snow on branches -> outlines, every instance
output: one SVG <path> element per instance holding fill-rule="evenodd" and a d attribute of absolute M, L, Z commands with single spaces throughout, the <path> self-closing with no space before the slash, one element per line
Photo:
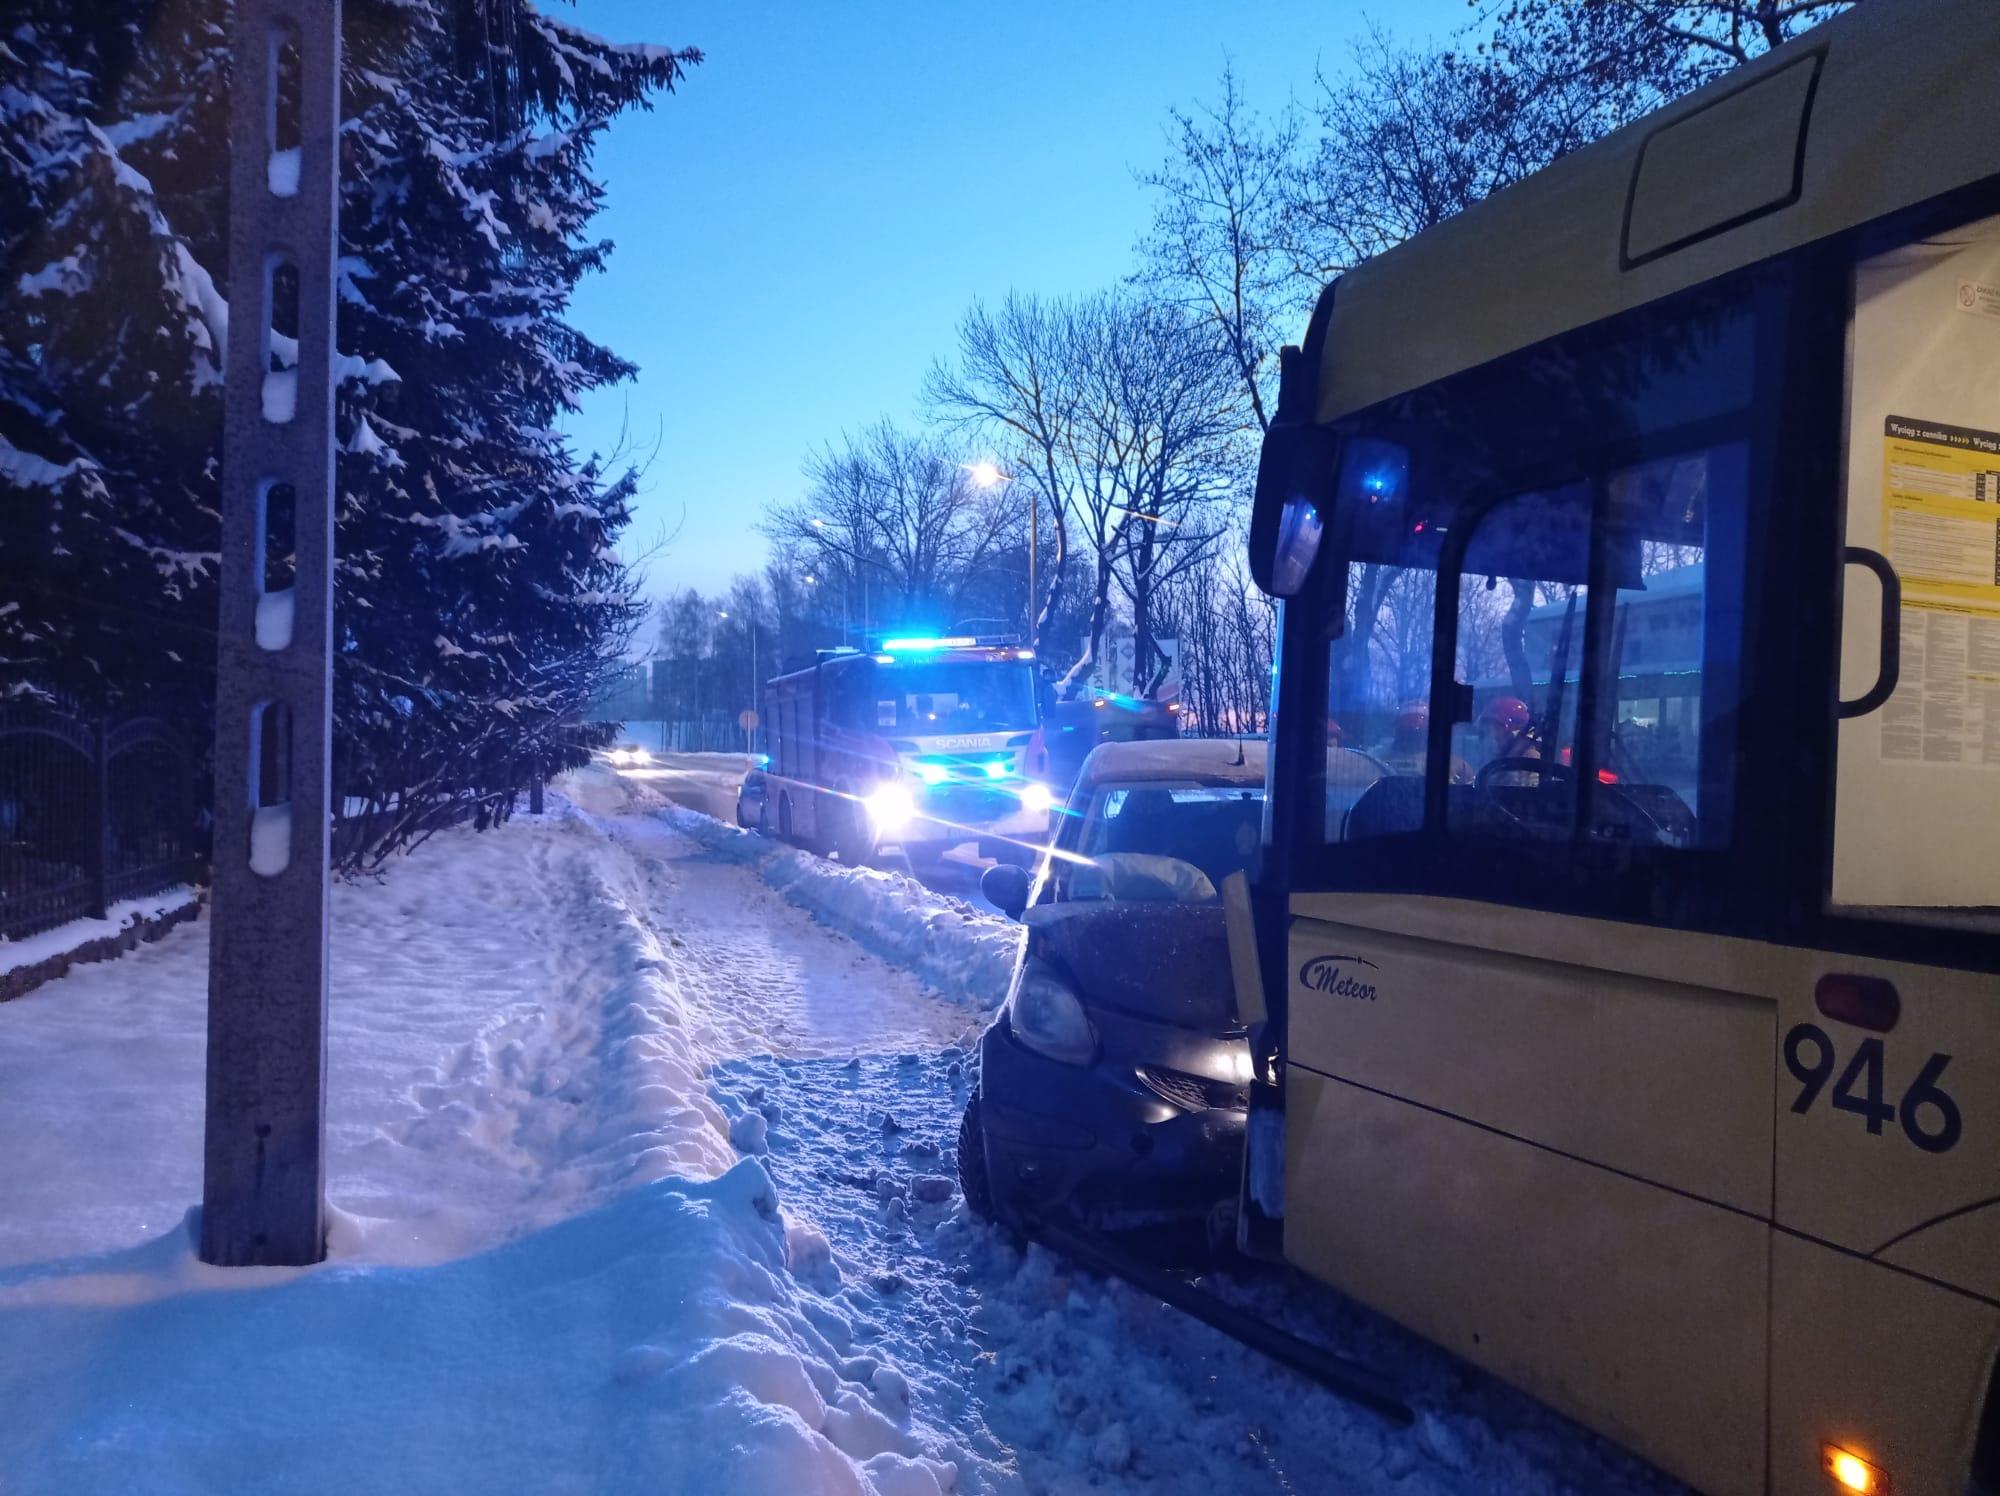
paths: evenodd
<path fill-rule="evenodd" d="M 585 391 L 630 375 L 632 366 L 563 322 L 573 287 L 611 248 L 588 233 L 604 192 L 589 170 L 593 142 L 614 117 L 673 85 L 698 52 L 612 45 L 518 0 L 348 0 L 345 10 L 337 347 L 336 767 L 343 795 L 417 820 L 499 808 L 510 789 L 580 758 L 593 740 L 581 717 L 640 612 L 615 553 L 633 483 L 579 458 L 554 428 Z M 0 482 L 0 673 L 88 699 L 171 699 L 205 730 L 212 691 L 227 227 L 228 0 L 23 0 L 0 58 Z M 279 329 L 264 398 L 283 404 L 296 377 L 297 348 Z M 365 845 L 355 860 L 377 857 L 418 828 Z"/>

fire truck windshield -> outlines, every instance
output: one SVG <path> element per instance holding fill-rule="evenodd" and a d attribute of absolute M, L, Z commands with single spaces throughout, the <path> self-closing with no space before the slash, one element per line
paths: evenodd
<path fill-rule="evenodd" d="M 1034 729 L 1038 722 L 1033 667 L 1025 661 L 932 659 L 878 665 L 875 678 L 875 723 L 878 729 L 910 734 L 1018 730 Z"/>

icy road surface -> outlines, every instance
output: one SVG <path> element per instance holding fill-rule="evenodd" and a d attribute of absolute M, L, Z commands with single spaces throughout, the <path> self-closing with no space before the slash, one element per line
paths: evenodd
<path fill-rule="evenodd" d="M 1394 1375 L 1418 1407 L 1417 1427 L 1398 1433 L 1143 1295 L 1077 1272 L 967 1216 L 955 1195 L 954 1139 L 977 1034 L 1002 994 L 1018 930 L 887 872 L 844 869 L 665 803 L 644 786 L 593 771 L 541 820 L 444 834 L 381 878 L 336 888 L 329 1072 L 330 1262 L 309 1270 L 214 1270 L 193 1259 L 186 1215 L 199 1196 L 206 922 L 0 1007 L 0 1487 L 11 1493 L 340 1491 L 642 1492 L 714 1496 L 982 1493 L 1624 1492 L 1669 1490 L 1656 1475 L 1521 1397 L 1312 1287 L 1266 1277 L 1215 1286 Z"/>

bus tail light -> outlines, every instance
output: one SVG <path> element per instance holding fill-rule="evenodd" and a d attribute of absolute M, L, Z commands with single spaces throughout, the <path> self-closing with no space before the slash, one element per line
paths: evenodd
<path fill-rule="evenodd" d="M 1878 1032 L 1890 1032 L 1900 1015 L 1900 1000 L 1896 987 L 1886 979 L 1850 973 L 1826 973 L 1819 978 L 1815 987 L 1815 1001 L 1820 1012 L 1829 1019 Z"/>
<path fill-rule="evenodd" d="M 1829 1443 L 1822 1446 L 1823 1469 L 1839 1490 L 1862 1496 L 1889 1496 L 1892 1486 L 1886 1472 L 1852 1452 Z"/>

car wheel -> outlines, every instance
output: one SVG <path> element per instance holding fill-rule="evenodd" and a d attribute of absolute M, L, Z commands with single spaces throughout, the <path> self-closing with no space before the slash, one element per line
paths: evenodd
<path fill-rule="evenodd" d="M 969 1099 L 959 1127 L 957 1146 L 957 1163 L 961 1192 L 968 1207 L 984 1220 L 996 1219 L 984 1144 L 983 1129 L 979 1112 L 979 1097 L 975 1094 Z"/>

